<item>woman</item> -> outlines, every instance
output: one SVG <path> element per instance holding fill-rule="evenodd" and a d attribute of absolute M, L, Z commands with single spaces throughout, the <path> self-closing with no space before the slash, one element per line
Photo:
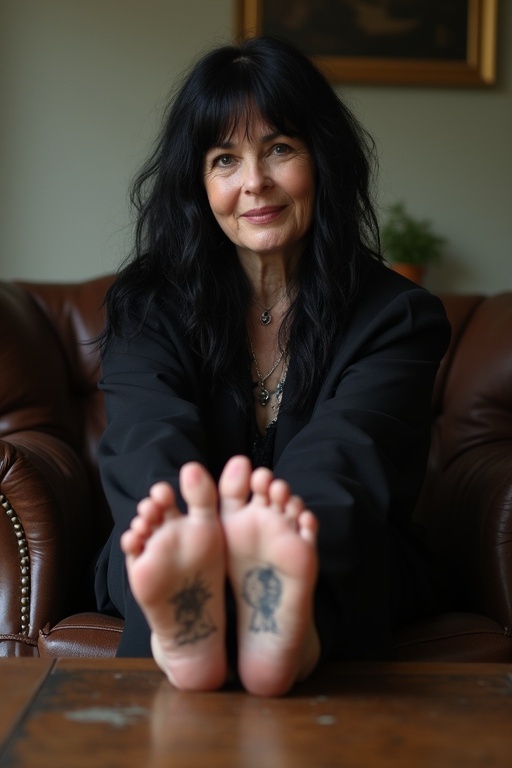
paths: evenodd
<path fill-rule="evenodd" d="M 448 328 L 439 300 L 386 268 L 378 251 L 378 229 L 370 195 L 372 143 L 309 59 L 281 42 L 261 38 L 211 51 L 195 65 L 172 103 L 158 146 L 135 184 L 133 198 L 139 214 L 134 256 L 119 274 L 109 294 L 101 386 L 106 396 L 108 424 L 100 447 L 100 466 L 115 525 L 96 572 L 99 609 L 117 611 L 126 621 L 118 655 L 153 655 L 172 682 L 182 689 L 216 689 L 225 682 L 232 661 L 247 691 L 278 696 L 309 675 L 322 658 L 384 658 L 392 655 L 392 628 L 432 608 L 432 599 L 411 514 L 422 480 L 429 445 L 431 393 L 438 365 L 447 345 Z"/>

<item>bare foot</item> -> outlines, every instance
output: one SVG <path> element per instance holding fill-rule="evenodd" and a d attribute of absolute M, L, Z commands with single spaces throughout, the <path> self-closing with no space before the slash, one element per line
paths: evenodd
<path fill-rule="evenodd" d="M 271 471 L 261 468 L 252 472 L 248 458 L 237 456 L 228 462 L 222 474 L 219 485 L 222 521 L 227 545 L 228 573 L 237 602 L 238 662 L 241 681 L 249 692 L 260 695 L 276 696 L 286 693 L 294 683 L 307 677 L 317 664 L 320 651 L 319 642 L 313 619 L 313 595 L 317 572 L 316 538 L 317 522 L 313 514 L 305 509 L 301 499 L 291 495 L 287 483 L 273 479 Z"/>
<path fill-rule="evenodd" d="M 214 690 L 225 682 L 227 667 L 225 647 L 225 562 L 223 533 L 217 510 L 217 492 L 212 478 L 200 464 L 190 463 L 181 468 L 180 489 L 188 507 L 188 515 L 183 515 L 177 507 L 172 487 L 166 483 L 158 483 L 152 486 L 149 497 L 138 503 L 137 515 L 121 538 L 131 589 L 151 628 L 151 641 L 154 658 L 175 686 L 184 690 Z"/>

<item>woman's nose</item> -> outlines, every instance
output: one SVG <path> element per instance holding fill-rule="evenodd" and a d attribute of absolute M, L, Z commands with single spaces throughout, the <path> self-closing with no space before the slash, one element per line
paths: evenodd
<path fill-rule="evenodd" d="M 265 164 L 259 161 L 245 163 L 244 170 L 243 187 L 244 191 L 252 193 L 257 193 L 272 184 L 271 179 Z"/>

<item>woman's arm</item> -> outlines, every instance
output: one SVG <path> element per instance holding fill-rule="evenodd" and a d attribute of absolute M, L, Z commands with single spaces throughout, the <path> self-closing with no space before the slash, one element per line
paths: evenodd
<path fill-rule="evenodd" d="M 169 323 L 158 329 L 147 327 L 132 339 L 117 341 L 111 344 L 103 359 L 100 387 L 105 393 L 107 417 L 107 426 L 100 443 L 100 466 L 104 485 L 116 523 L 121 523 L 126 529 L 135 513 L 134 505 L 145 496 L 153 483 L 162 480 L 168 481 L 177 489 L 178 472 L 183 462 L 195 460 L 207 464 L 207 445 L 201 413 L 201 394 L 199 377 L 190 354 L 176 336 Z"/>
<path fill-rule="evenodd" d="M 405 609 L 404 603 L 420 599 L 425 588 L 415 536 L 410 519 L 423 479 L 430 438 L 432 390 L 438 366 L 446 348 L 449 332 L 441 302 L 425 291 L 413 289 L 399 294 L 387 303 L 374 304 L 369 297 L 356 312 L 341 343 L 310 418 L 283 449 L 275 465 L 275 475 L 284 478 L 319 519 L 320 582 L 317 590 L 320 631 L 328 655 L 373 656 L 381 648 L 384 655 L 390 650 L 392 615 Z"/>
<path fill-rule="evenodd" d="M 97 564 L 96 590 L 99 609 L 118 612 L 125 620 L 125 628 L 119 651 L 120 655 L 151 656 L 148 626 L 130 592 L 126 577 L 124 557 L 119 545 L 120 536 L 129 526 L 136 512 L 136 504 L 147 495 L 152 484 L 164 480 L 174 487 L 180 507 L 186 510 L 178 489 L 179 468 L 187 461 L 198 461 L 208 466 L 208 448 L 203 424 L 200 381 L 191 355 L 166 317 L 150 320 L 138 334 L 111 342 L 103 358 L 101 388 L 106 396 L 107 426 L 99 446 L 99 462 L 103 485 L 114 518 L 114 528 Z"/>

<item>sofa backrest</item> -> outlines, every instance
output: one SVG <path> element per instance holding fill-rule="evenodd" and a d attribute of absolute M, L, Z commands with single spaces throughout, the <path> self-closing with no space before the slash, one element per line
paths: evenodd
<path fill-rule="evenodd" d="M 97 387 L 100 363 L 99 351 L 95 340 L 103 329 L 105 313 L 102 304 L 112 275 L 74 284 L 0 283 L 0 362 L 2 366 L 0 389 L 0 438 L 20 446 L 27 431 L 49 435 L 71 447 L 83 466 L 86 474 L 94 547 L 105 540 L 111 525 L 110 515 L 101 486 L 96 458 L 98 441 L 105 427 L 104 399 Z"/>

